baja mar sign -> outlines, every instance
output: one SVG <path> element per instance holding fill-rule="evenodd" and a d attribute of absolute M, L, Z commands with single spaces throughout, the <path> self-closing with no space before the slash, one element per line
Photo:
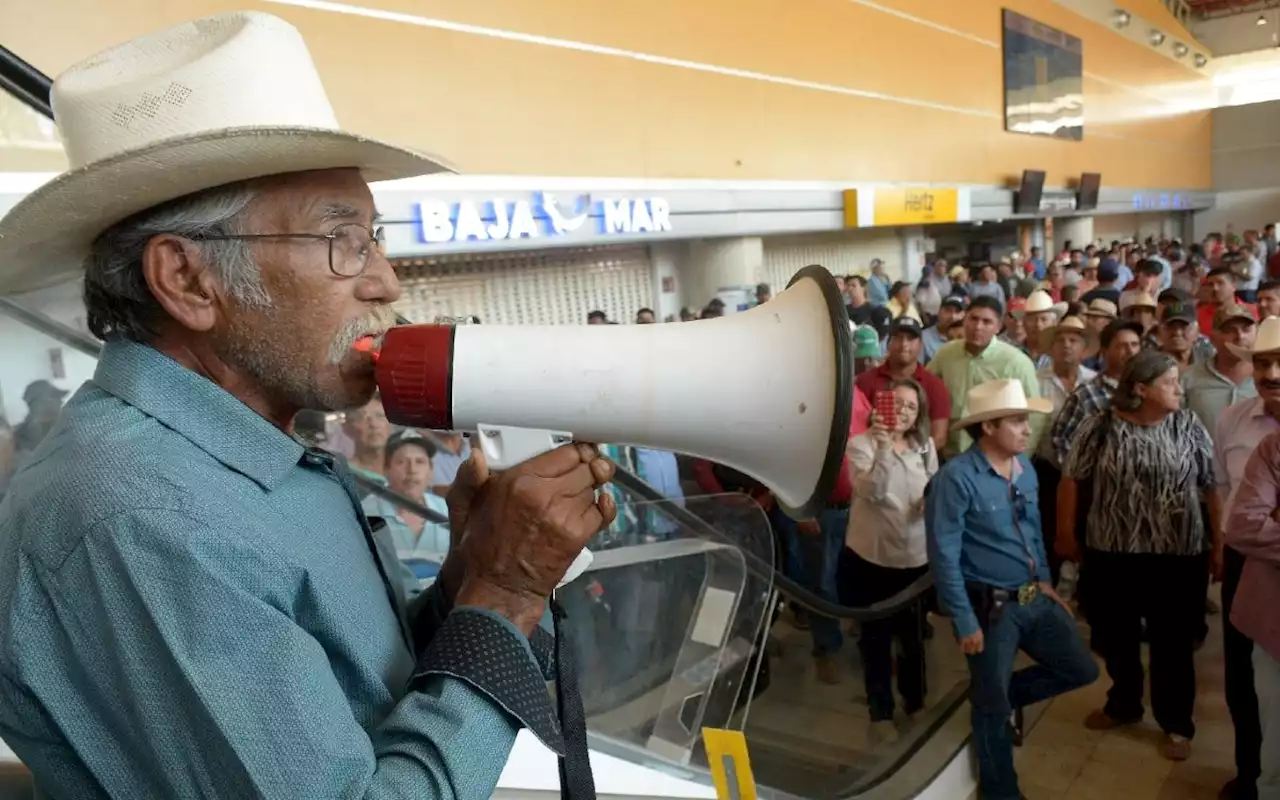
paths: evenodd
<path fill-rule="evenodd" d="M 550 192 L 535 192 L 528 198 L 449 201 L 430 199 L 415 204 L 417 237 L 420 242 L 430 244 L 533 239 L 595 234 L 604 236 L 672 232 L 669 201 L 662 197 L 593 199 L 591 195 L 562 197 Z"/>

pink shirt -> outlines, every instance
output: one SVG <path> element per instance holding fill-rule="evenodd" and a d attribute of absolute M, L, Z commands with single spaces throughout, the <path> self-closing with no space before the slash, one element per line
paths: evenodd
<path fill-rule="evenodd" d="M 1231 621 L 1238 629 L 1266 651 L 1272 658 L 1280 660 L 1280 616 L 1274 612 L 1280 605 L 1280 524 L 1273 519 L 1273 513 L 1280 505 L 1280 431 L 1267 435 L 1257 446 L 1248 460 L 1239 484 L 1233 487 L 1234 498 L 1226 527 L 1226 544 L 1245 556 L 1245 563 L 1240 583 L 1232 606 Z"/>

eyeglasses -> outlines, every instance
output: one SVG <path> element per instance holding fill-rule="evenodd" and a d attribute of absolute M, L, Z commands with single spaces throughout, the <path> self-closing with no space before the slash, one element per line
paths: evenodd
<path fill-rule="evenodd" d="M 328 242 L 329 269 L 337 276 L 350 278 L 359 276 L 367 269 L 374 252 L 385 256 L 386 250 L 385 227 L 372 228 L 359 223 L 342 223 L 333 228 L 328 234 L 298 233 L 279 233 L 224 235 L 199 235 L 185 237 L 195 241 L 216 241 L 278 239 L 324 240 Z"/>

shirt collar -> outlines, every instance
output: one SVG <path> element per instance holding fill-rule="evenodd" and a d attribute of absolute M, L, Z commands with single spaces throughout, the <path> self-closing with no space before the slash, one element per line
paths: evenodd
<path fill-rule="evenodd" d="M 302 445 L 220 387 L 149 346 L 133 342 L 116 341 L 106 344 L 93 379 L 99 387 L 159 421 L 229 468 L 253 480 L 265 489 L 270 491 L 298 463 L 305 450 Z"/>
<path fill-rule="evenodd" d="M 1256 419 L 1269 416 L 1265 406 L 1265 401 L 1260 397 L 1255 397 L 1246 401 L 1253 405 L 1249 411 L 1249 416 Z"/>
<path fill-rule="evenodd" d="M 970 457 L 973 470 L 980 474 L 988 474 L 1003 480 L 1007 480 L 993 466 L 982 449 L 974 442 L 965 453 Z M 1008 482 L 1012 483 L 1017 481 L 1021 475 L 1023 470 L 1020 457 L 1015 456 L 1013 460 L 1012 477 Z"/>

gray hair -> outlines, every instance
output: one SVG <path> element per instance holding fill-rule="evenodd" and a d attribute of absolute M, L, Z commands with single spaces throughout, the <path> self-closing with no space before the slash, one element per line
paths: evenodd
<path fill-rule="evenodd" d="M 1135 390 L 1138 385 L 1148 386 L 1172 369 L 1176 368 L 1177 363 L 1174 358 L 1160 351 L 1148 349 L 1142 351 L 1127 362 L 1112 398 L 1112 408 L 1124 412 L 1134 412 L 1142 406 L 1142 396 Z"/>
<path fill-rule="evenodd" d="M 157 235 L 170 234 L 195 240 L 210 236 L 228 236 L 243 233 L 241 223 L 256 194 L 250 183 L 242 182 L 218 187 L 174 200 L 133 215 L 97 236 L 85 261 L 84 298 L 89 329 L 97 338 L 144 341 L 158 334 L 157 325 L 166 315 L 151 293 L 142 270 L 142 258 L 149 241 Z M 262 283 L 260 271 L 247 241 L 239 240 L 196 241 L 203 258 L 229 295 L 246 306 L 269 307 L 272 302 Z"/>

